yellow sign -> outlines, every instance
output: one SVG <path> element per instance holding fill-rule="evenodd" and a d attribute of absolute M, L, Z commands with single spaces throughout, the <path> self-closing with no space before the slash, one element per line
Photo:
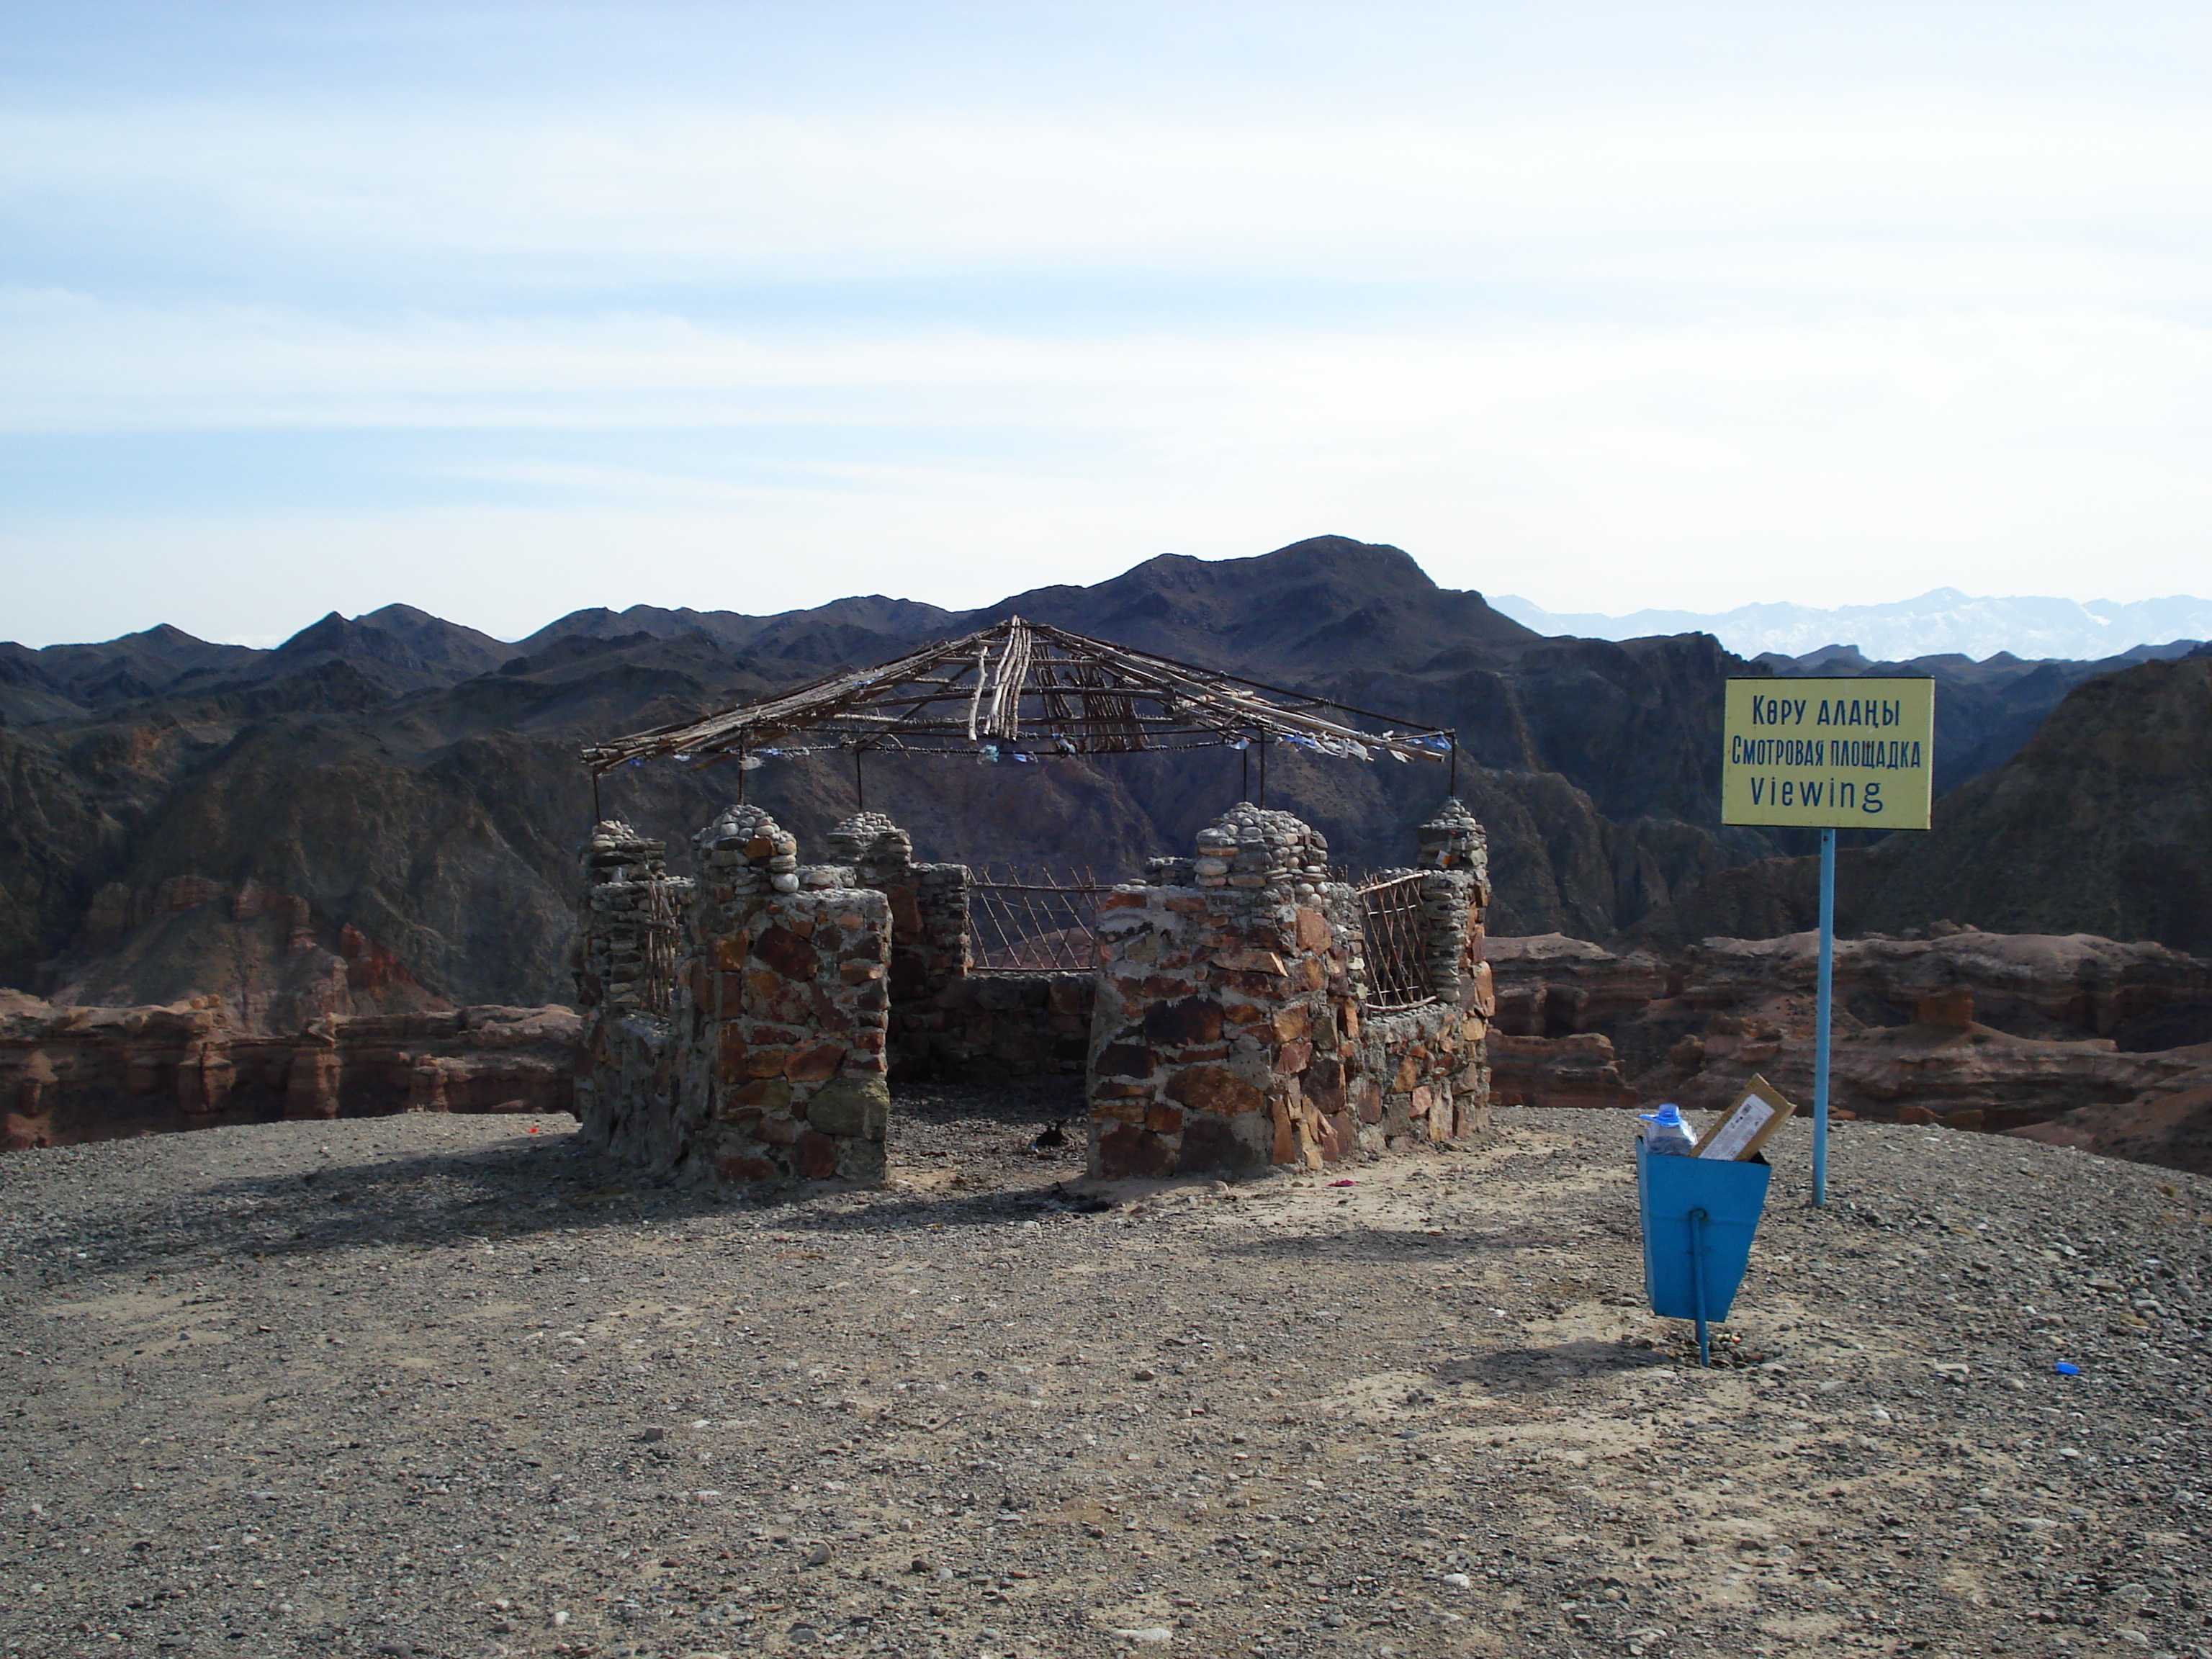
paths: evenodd
<path fill-rule="evenodd" d="M 1726 684 L 1722 818 L 1728 824 L 1927 830 L 1932 798 L 1934 681 L 1929 678 L 1806 678 L 1729 679 Z"/>

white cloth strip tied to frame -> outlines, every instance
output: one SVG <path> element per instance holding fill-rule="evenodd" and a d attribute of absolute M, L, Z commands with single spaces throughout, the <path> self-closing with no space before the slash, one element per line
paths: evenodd
<path fill-rule="evenodd" d="M 981 705 L 988 687 L 989 676 L 989 650 L 988 644 L 978 647 L 976 657 L 976 682 L 970 699 L 967 726 L 967 734 L 970 742 L 977 741 Z"/>
<path fill-rule="evenodd" d="M 1341 757 L 1369 761 L 1373 757 L 1365 745 L 1340 738 L 1316 737 L 1297 732 L 1286 734 L 1285 741 L 1294 745 Z"/>

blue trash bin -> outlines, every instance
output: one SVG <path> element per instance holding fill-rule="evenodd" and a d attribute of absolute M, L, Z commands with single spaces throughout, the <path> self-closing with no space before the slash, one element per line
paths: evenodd
<path fill-rule="evenodd" d="M 1650 1153 L 1639 1137 L 1636 1151 L 1647 1294 L 1653 1312 L 1661 1316 L 1695 1320 L 1702 1364 L 1711 1363 L 1707 1323 L 1725 1321 L 1747 1268 L 1750 1247 L 1764 1207 L 1772 1169 L 1762 1158 L 1737 1161 Z"/>

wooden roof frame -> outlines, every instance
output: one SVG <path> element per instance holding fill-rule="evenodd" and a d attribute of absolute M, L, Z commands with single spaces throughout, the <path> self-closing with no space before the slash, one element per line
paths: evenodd
<path fill-rule="evenodd" d="M 662 756 L 702 766 L 729 754 L 756 755 L 804 733 L 823 746 L 875 753 L 1091 755 L 1279 742 L 1352 758 L 1455 760 L 1455 734 L 1097 640 L 1015 616 L 870 668 L 847 670 L 711 714 L 585 746 L 581 757 L 595 775 L 627 763 Z M 1382 724 L 1380 732 L 1352 722 Z"/>

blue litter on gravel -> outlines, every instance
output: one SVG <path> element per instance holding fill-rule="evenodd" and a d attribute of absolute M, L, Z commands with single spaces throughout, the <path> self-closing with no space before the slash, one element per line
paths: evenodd
<path fill-rule="evenodd" d="M 2069 1362 L 2060 1361 L 2054 1364 L 2053 1370 L 2061 1376 L 2074 1376 L 2081 1375 L 2080 1366 Z"/>

